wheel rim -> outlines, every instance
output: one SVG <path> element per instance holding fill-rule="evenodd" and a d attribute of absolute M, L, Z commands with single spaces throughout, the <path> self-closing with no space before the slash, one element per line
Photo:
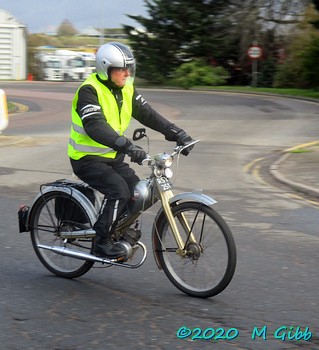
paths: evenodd
<path fill-rule="evenodd" d="M 63 240 L 59 234 L 63 228 L 64 231 L 72 231 L 77 229 L 90 228 L 91 224 L 88 216 L 81 206 L 68 195 L 60 194 L 57 196 L 55 195 L 47 196 L 45 202 L 41 198 L 41 203 L 34 214 L 31 232 L 35 250 L 40 259 L 51 271 L 63 274 L 73 274 L 82 268 L 87 262 L 58 254 L 45 249 L 41 249 L 36 246 L 40 245 L 67 247 L 67 248 L 88 253 L 91 251 L 92 243 L 92 239 L 73 239 Z M 75 221 L 77 213 L 81 213 L 81 220 Z"/>
<path fill-rule="evenodd" d="M 189 294 L 204 293 L 216 294 L 225 288 L 225 279 L 229 278 L 230 260 L 229 247 L 221 228 L 212 217 L 200 209 L 195 209 L 188 208 L 184 209 L 175 210 L 174 214 L 175 218 L 183 213 L 194 236 L 196 243 L 190 242 L 186 244 L 186 249 L 182 255 L 178 250 L 176 243 L 171 230 L 167 222 L 164 226 L 161 239 L 162 243 L 162 254 L 164 269 L 167 274 L 171 276 L 172 282 L 179 288 Z M 189 232 L 186 233 L 178 219 L 175 219 L 180 232 L 184 232 L 184 240 L 187 240 Z"/>

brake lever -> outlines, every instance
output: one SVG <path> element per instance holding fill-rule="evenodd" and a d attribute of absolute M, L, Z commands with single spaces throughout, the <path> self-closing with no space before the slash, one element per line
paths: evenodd
<path fill-rule="evenodd" d="M 196 144 L 197 143 L 201 141 L 199 140 L 194 140 L 190 142 L 183 146 L 177 146 L 174 148 L 174 152 L 170 155 L 173 157 L 178 154 L 182 152 L 185 149 L 191 146 Z"/>
<path fill-rule="evenodd" d="M 138 164 L 140 165 L 144 165 L 144 163 L 148 162 L 148 165 L 150 165 L 150 161 L 153 159 L 147 154 L 147 158 L 143 159 L 141 163 Z"/>

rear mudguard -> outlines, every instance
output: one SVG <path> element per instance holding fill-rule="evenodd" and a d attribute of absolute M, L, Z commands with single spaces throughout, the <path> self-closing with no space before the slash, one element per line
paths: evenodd
<path fill-rule="evenodd" d="M 41 200 L 42 196 L 47 193 L 52 192 L 61 192 L 66 193 L 73 196 L 83 207 L 87 213 L 89 217 L 92 224 L 93 225 L 96 220 L 96 209 L 90 201 L 85 195 L 75 188 L 66 186 L 60 186 L 49 185 L 36 195 L 31 204 L 29 208 L 26 223 L 27 232 L 30 231 L 30 219 L 33 214 L 35 205 L 37 201 Z"/>
<path fill-rule="evenodd" d="M 185 192 L 187 193 L 178 194 L 170 198 L 170 205 L 172 209 L 175 206 L 180 203 L 187 202 L 193 202 L 202 203 L 203 205 L 210 206 L 218 202 L 210 197 L 199 192 Z M 153 251 L 155 260 L 158 267 L 161 271 L 162 267 L 158 255 L 158 253 L 161 248 L 160 242 L 158 238 L 157 232 L 157 228 L 159 228 L 162 221 L 166 217 L 162 206 L 157 214 L 153 224 L 152 233 Z"/>

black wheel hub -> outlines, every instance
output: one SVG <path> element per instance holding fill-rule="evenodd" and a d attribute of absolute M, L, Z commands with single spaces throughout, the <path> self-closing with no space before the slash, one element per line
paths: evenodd
<path fill-rule="evenodd" d="M 194 260 L 198 260 L 200 256 L 201 252 L 200 246 L 198 244 L 194 243 L 189 243 L 187 246 L 187 256 L 192 258 Z"/>

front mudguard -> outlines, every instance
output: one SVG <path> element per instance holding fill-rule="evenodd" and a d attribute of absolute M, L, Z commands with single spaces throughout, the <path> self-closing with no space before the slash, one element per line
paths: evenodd
<path fill-rule="evenodd" d="M 174 208 L 177 204 L 185 202 L 193 202 L 202 203 L 203 205 L 210 206 L 217 203 L 217 201 L 210 197 L 197 191 L 189 192 L 178 194 L 169 199 L 171 208 Z M 166 219 L 165 213 L 162 206 L 157 214 L 153 224 L 152 233 L 153 252 L 156 263 L 159 269 L 161 270 L 162 266 L 160 262 L 158 254 L 161 248 L 162 249 L 157 231 L 159 227 L 161 227 L 162 220 Z"/>

